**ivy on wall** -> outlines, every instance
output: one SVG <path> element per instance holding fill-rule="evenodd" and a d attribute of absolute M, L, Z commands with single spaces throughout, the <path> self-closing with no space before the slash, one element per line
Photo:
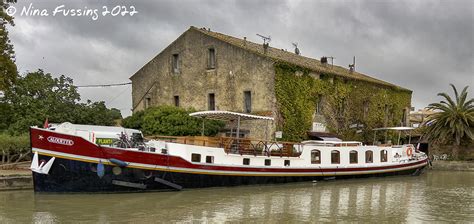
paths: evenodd
<path fill-rule="evenodd" d="M 372 128 L 388 126 L 399 126 L 403 116 L 403 110 L 410 107 L 411 97 L 411 92 L 404 90 L 383 86 L 363 81 L 342 78 L 327 74 L 319 74 L 319 79 L 312 70 L 278 61 L 275 65 L 275 91 L 278 110 L 277 129 L 283 131 L 283 140 L 298 141 L 306 139 L 306 132 L 311 129 L 313 120 L 319 121 L 323 117 L 329 131 L 337 134 L 345 140 L 357 140 L 370 143 L 373 139 Z M 322 115 L 314 117 L 318 101 L 322 104 Z M 359 128 L 354 128 L 355 124 L 359 124 Z M 322 97 L 321 101 L 318 97 Z"/>

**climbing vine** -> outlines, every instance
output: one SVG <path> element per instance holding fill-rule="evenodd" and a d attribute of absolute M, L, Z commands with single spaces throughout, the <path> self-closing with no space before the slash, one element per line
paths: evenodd
<path fill-rule="evenodd" d="M 313 121 L 326 123 L 328 130 L 348 140 L 371 141 L 372 129 L 376 127 L 391 126 L 399 126 L 404 113 L 404 109 L 410 107 L 411 92 L 404 90 L 379 85 L 362 81 L 342 78 L 327 74 L 315 73 L 310 70 L 289 64 L 278 62 L 275 66 L 275 91 L 279 115 L 277 122 L 277 129 L 282 130 L 284 140 L 298 141 L 306 139 L 306 132 L 311 129 Z M 322 104 L 321 115 L 316 114 L 317 102 Z"/>

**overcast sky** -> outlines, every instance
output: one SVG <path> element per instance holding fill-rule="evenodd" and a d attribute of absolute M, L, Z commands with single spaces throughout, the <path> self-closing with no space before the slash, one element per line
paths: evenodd
<path fill-rule="evenodd" d="M 356 70 L 382 80 L 413 90 L 412 105 L 418 109 L 441 99 L 435 95 L 440 92 L 451 92 L 449 82 L 461 89 L 466 85 L 470 86 L 471 98 L 474 94 L 474 1 L 412 1 L 260 1 L 256 0 L 240 1 L 217 0 L 213 1 L 158 1 L 42 0 L 17 0 L 15 18 L 16 27 L 10 28 L 10 36 L 15 48 L 19 71 L 23 73 L 40 68 L 56 76 L 63 74 L 73 78 L 76 85 L 121 83 L 131 81 L 127 79 L 191 26 L 208 27 L 215 31 L 241 38 L 245 36 L 253 42 L 262 42 L 256 33 L 272 36 L 270 46 L 292 50 L 292 42 L 297 42 L 302 55 L 309 57 L 335 56 L 335 64 L 347 67 L 352 61 L 352 57 L 356 55 Z M 83 88 L 79 91 L 83 100 L 104 101 L 110 107 L 119 108 L 125 117 L 131 114 L 131 85 L 111 88 Z M 133 6 L 139 12 L 131 16 L 101 16 L 105 6 L 111 11 L 116 5 Z M 59 9 L 98 9 L 98 16 L 64 16 L 61 11 L 53 16 L 54 9 L 62 5 Z M 33 9 L 47 9 L 48 15 L 40 16 L 22 13 L 23 7 L 29 8 L 30 2 Z"/>

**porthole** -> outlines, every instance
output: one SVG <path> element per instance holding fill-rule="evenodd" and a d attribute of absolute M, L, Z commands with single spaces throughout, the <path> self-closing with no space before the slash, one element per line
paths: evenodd
<path fill-rule="evenodd" d="M 116 166 L 112 168 L 112 171 L 114 175 L 120 175 L 122 173 L 122 169 L 120 167 Z"/>

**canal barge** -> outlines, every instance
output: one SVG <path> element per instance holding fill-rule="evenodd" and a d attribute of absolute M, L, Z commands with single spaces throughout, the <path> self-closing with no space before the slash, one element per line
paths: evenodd
<path fill-rule="evenodd" d="M 277 183 L 377 176 L 419 174 L 429 163 L 426 154 L 417 150 L 412 144 L 382 145 L 364 145 L 360 142 L 352 141 L 305 141 L 297 143 L 245 138 L 192 136 L 188 137 L 154 136 L 154 139 L 145 141 L 140 131 L 115 127 L 92 126 L 64 123 L 54 127 L 45 128 L 31 127 L 30 133 L 33 156 L 31 167 L 35 192 L 128 192 L 139 191 L 180 190 L 184 188 L 195 188 Z M 191 114 L 191 116 L 213 119 L 237 121 L 236 136 L 239 136 L 240 122 L 246 120 L 273 120 L 273 118 L 225 111 L 205 111 Z"/>

